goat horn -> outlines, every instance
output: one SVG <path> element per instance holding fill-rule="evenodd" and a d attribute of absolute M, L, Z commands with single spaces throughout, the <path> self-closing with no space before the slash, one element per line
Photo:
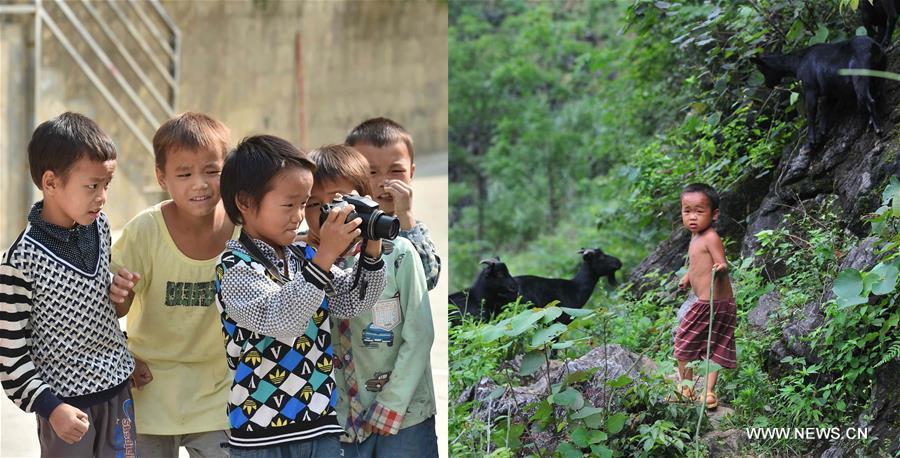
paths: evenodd
<path fill-rule="evenodd" d="M 496 264 L 500 261 L 499 257 L 494 257 L 492 258 L 487 258 L 480 261 L 481 264 L 489 265 L 493 265 Z"/>

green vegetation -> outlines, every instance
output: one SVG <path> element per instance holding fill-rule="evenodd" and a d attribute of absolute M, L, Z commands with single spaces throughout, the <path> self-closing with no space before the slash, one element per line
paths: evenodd
<path fill-rule="evenodd" d="M 451 291 L 468 287 L 477 272 L 479 259 L 499 254 L 513 273 L 567 278 L 577 269 L 579 248 L 598 246 L 633 268 L 679 223 L 678 190 L 689 181 L 704 181 L 723 191 L 748 178 L 767 176 L 783 152 L 799 146 L 804 127 L 795 86 L 770 92 L 748 59 L 764 50 L 788 50 L 858 34 L 854 0 L 803 2 L 785 0 L 720 2 L 529 2 L 496 0 L 484 2 L 450 2 Z M 553 322 L 560 308 L 534 309 L 515 303 L 489 324 L 467 323 L 450 331 L 451 390 L 450 435 L 453 456 L 689 456 L 706 454 L 705 445 L 694 439 L 697 409 L 663 401 L 673 390 L 672 330 L 679 298 L 670 272 L 662 272 L 649 292 L 635 298 L 627 284 L 615 291 L 601 287 L 569 326 Z M 737 335 L 739 369 L 723 371 L 716 389 L 721 399 L 736 410 L 718 428 L 850 426 L 867 409 L 875 369 L 900 354 L 897 271 L 900 266 L 900 182 L 884 183 L 880 210 L 866 219 L 886 256 L 868 272 L 838 269 L 847 252 L 861 241 L 840 220 L 830 199 L 791 209 L 782 228 L 756 234 L 760 249 L 750 257 L 739 256 L 740 240 L 726 241 L 739 308 Z M 617 402 L 593 406 L 585 390 L 592 373 L 572 373 L 553 383 L 518 415 L 496 418 L 472 417 L 481 401 L 453 402 L 463 391 L 486 376 L 499 386 L 484 403 L 549 375 L 549 356 L 574 359 L 605 343 L 619 344 L 656 362 L 654 373 L 606 381 Z M 765 361 L 785 322 L 815 300 L 822 302 L 826 322 L 801 344 L 832 347 L 813 365 L 800 358 Z M 761 296 L 777 291 L 782 303 L 767 329 L 752 329 L 746 316 Z M 755 454 L 802 454 L 809 442 L 785 439 L 752 441 Z M 781 368 L 776 377 L 766 370 L 773 363 Z M 521 354 L 521 364 L 508 363 Z"/>

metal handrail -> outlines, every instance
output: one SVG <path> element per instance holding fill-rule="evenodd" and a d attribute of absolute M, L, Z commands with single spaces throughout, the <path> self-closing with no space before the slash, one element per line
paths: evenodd
<path fill-rule="evenodd" d="M 133 73 L 140 79 L 144 86 L 164 111 L 167 117 L 174 117 L 174 107 L 166 101 L 149 79 L 148 75 L 142 70 L 131 55 L 120 42 L 113 32 L 100 16 L 98 12 L 88 0 L 81 0 L 83 6 L 103 32 L 107 38 L 116 48 L 120 55 L 128 64 Z"/>
<path fill-rule="evenodd" d="M 166 39 L 162 37 L 162 36 L 156 27 L 138 4 L 133 0 L 129 0 L 129 4 L 130 4 L 146 27 L 156 39 L 162 50 L 166 52 L 171 58 L 174 58 L 174 51 L 170 46 Z"/>
<path fill-rule="evenodd" d="M 116 1 L 111 1 L 107 3 L 128 31 L 131 36 L 135 40 L 151 62 L 174 91 L 178 87 L 174 77 L 168 74 L 169 70 L 160 62 L 152 51 L 147 43 L 134 27 Z"/>
<path fill-rule="evenodd" d="M 107 51 L 108 47 L 101 46 L 86 25 L 65 0 L 54 0 L 66 21 L 77 31 L 77 35 L 91 50 L 110 73 L 131 104 L 136 106 L 142 118 L 154 129 L 159 125 L 159 119 L 148 107 L 137 92 L 137 87 L 144 87 L 161 108 L 167 118 L 174 116 L 180 73 L 181 32 L 157 0 L 148 0 L 153 11 L 165 26 L 161 31 L 140 5 L 133 0 L 128 1 L 147 31 L 163 49 L 165 60 L 170 61 L 171 65 L 162 63 L 143 36 L 118 4 L 118 0 L 108 0 L 104 2 L 114 13 L 124 27 L 162 77 L 170 95 L 166 98 L 149 75 L 129 52 L 117 35 L 102 17 L 90 0 L 81 0 L 83 7 L 141 83 L 135 85 L 121 73 Z M 109 104 L 128 129 L 137 139 L 145 151 L 152 154 L 152 145 L 147 135 L 138 125 L 134 119 L 70 40 L 43 5 L 41 0 L 32 0 L 31 4 L 11 4 L 0 5 L 0 14 L 33 14 L 35 19 L 34 26 L 34 55 L 33 128 L 39 123 L 37 109 L 39 105 L 42 50 L 42 26 L 46 26 L 101 95 Z M 170 41 L 163 35 L 167 32 L 172 33 Z"/>
<path fill-rule="evenodd" d="M 131 86 L 124 78 L 115 65 L 86 29 L 80 20 L 75 14 L 66 4 L 64 0 L 56 0 L 56 3 L 87 44 L 94 52 L 100 60 L 110 71 L 116 81 L 131 101 L 138 109 L 153 129 L 160 124 L 158 119 L 148 110 L 146 106 L 140 99 Z"/>
<path fill-rule="evenodd" d="M 133 120 L 112 95 L 103 83 L 84 60 L 80 53 L 73 46 L 59 28 L 55 22 L 44 9 L 38 8 L 38 15 L 42 23 L 46 24 L 54 36 L 63 46 L 76 63 L 112 107 L 116 114 L 120 116 L 131 132 L 135 135 L 146 150 L 152 153 L 153 149 L 151 143 L 139 128 L 135 125 Z"/>

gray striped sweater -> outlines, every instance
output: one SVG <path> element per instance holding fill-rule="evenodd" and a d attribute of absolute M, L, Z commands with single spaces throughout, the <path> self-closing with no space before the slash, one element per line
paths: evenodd
<path fill-rule="evenodd" d="M 37 412 L 46 418 L 60 402 L 95 404 L 97 396 L 113 397 L 134 370 L 134 362 L 128 351 L 108 294 L 111 279 L 109 269 L 111 239 L 106 215 L 102 214 L 93 225 L 99 239 L 99 255 L 89 272 L 78 268 L 37 240 L 34 227 L 30 224 L 4 255 L 0 267 L 0 381 L 7 396 L 26 412 Z"/>

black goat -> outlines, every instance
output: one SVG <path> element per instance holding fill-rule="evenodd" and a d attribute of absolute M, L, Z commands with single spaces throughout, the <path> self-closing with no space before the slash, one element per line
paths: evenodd
<path fill-rule="evenodd" d="M 893 33 L 900 11 L 900 0 L 875 0 L 870 3 L 870 0 L 860 0 L 858 8 L 862 16 L 862 22 L 867 31 L 868 35 L 874 39 L 886 49 L 891 43 Z"/>
<path fill-rule="evenodd" d="M 855 37 L 850 40 L 827 44 L 817 44 L 789 54 L 766 54 L 751 59 L 765 77 L 765 85 L 773 89 L 784 77 L 793 77 L 799 79 L 802 83 L 808 123 L 807 148 L 811 150 L 821 142 L 822 138 L 817 127 L 817 108 L 819 98 L 823 98 L 827 105 L 834 105 L 855 99 L 857 107 L 864 110 L 868 116 L 868 124 L 880 135 L 882 131 L 876 112 L 876 94 L 878 85 L 866 76 L 840 76 L 837 71 L 845 68 L 882 70 L 886 68 L 886 60 L 878 43 L 868 37 Z M 822 132 L 827 131 L 827 117 L 829 113 L 825 112 L 822 117 L 823 123 Z"/>
<path fill-rule="evenodd" d="M 452 314 L 450 322 L 455 325 L 459 324 L 464 316 L 470 315 L 480 320 L 488 320 L 500 311 L 503 305 L 513 302 L 518 298 L 518 288 L 517 284 L 510 274 L 506 265 L 498 257 L 480 261 L 487 266 L 479 274 L 471 288 L 451 294 L 448 299 L 450 304 L 455 305 L 458 309 L 458 314 Z"/>
<path fill-rule="evenodd" d="M 514 277 L 519 289 L 519 293 L 523 300 L 538 306 L 544 306 L 555 300 L 559 300 L 559 307 L 582 308 L 590 297 L 600 277 L 606 276 L 611 285 L 616 285 L 615 272 L 622 267 L 620 260 L 606 254 L 599 248 L 593 249 L 583 249 L 578 252 L 582 257 L 582 262 L 575 276 L 570 280 L 555 278 L 548 278 L 529 275 L 518 276 Z M 568 325 L 572 320 L 569 315 L 564 314 L 557 320 Z"/>

